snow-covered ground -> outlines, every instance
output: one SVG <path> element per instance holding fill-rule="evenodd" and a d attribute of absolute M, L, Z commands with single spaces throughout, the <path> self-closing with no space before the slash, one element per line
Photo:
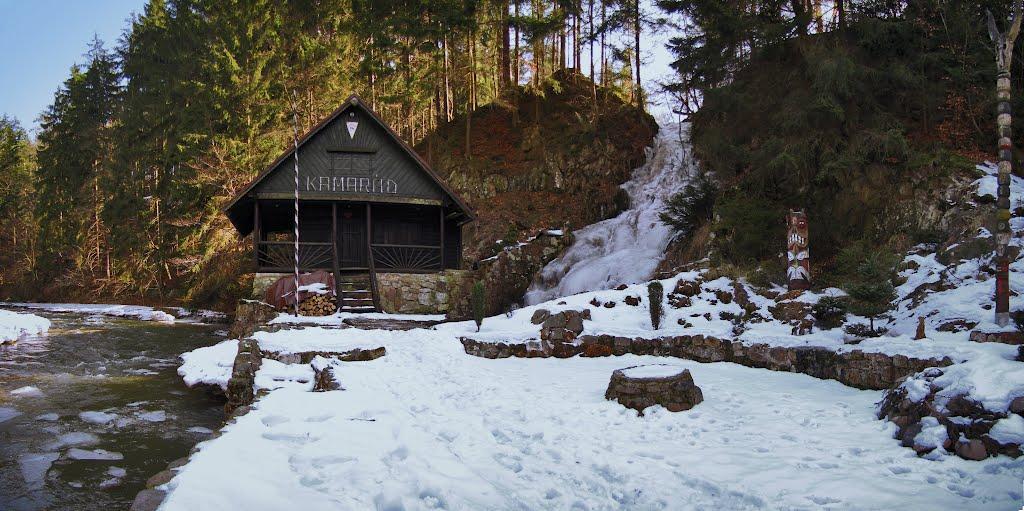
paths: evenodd
<path fill-rule="evenodd" d="M 44 333 L 49 330 L 51 324 L 48 319 L 33 314 L 17 313 L 10 311 L 0 309 L 0 343 L 17 340 L 22 337 L 29 335 L 35 335 Z"/>
<path fill-rule="evenodd" d="M 728 363 L 700 364 L 684 360 L 633 356 L 602 358 L 486 360 L 465 355 L 455 337 L 474 329 L 464 322 L 439 330 L 395 331 L 344 329 L 321 332 L 337 344 L 364 342 L 386 346 L 388 355 L 371 362 L 335 363 L 335 375 L 346 390 L 312 394 L 304 384 L 284 385 L 258 401 L 251 412 L 225 428 L 222 437 L 206 443 L 169 485 L 170 492 L 162 510 L 245 508 L 251 510 L 288 508 L 297 502 L 314 509 L 777 509 L 781 508 L 886 509 L 1014 509 L 1020 507 L 1024 461 L 1001 457 L 973 463 L 949 456 L 934 460 L 920 458 L 891 438 L 893 425 L 875 418 L 874 405 L 881 395 L 802 375 L 752 369 Z M 647 363 L 665 363 L 690 369 L 706 400 L 688 412 L 672 414 L 657 406 L 642 417 L 603 397 L 612 370 Z M 268 334 L 286 339 L 289 331 Z"/>
<path fill-rule="evenodd" d="M 539 337 L 539 326 L 529 321 L 536 311 L 590 310 L 583 333 L 648 338 L 700 334 L 778 346 L 817 346 L 841 352 L 855 350 L 954 360 L 940 375 L 906 382 L 911 399 L 937 385 L 939 400 L 961 394 L 993 411 L 1005 413 L 1013 399 L 1024 396 L 1024 364 L 1015 361 L 1016 346 L 968 342 L 969 327 L 991 328 L 992 282 L 986 272 L 991 256 L 941 263 L 933 247 L 917 247 L 906 256 L 894 312 L 876 323 L 890 330 L 884 337 L 852 341 L 840 328 L 794 336 L 791 325 L 772 316 L 773 307 L 809 305 L 840 290 L 831 289 L 784 300 L 757 293 L 749 284 L 693 270 L 662 281 L 666 300 L 679 281 L 700 282 L 699 291 L 681 308 L 666 306 L 661 329 L 651 328 L 646 282 L 617 290 L 603 289 L 633 278 L 607 272 L 609 260 L 635 271 L 650 263 L 623 257 L 646 249 L 636 236 L 624 252 L 607 243 L 629 226 L 615 225 L 590 238 L 588 257 L 568 255 L 548 270 L 565 276 L 566 284 L 535 289 L 534 300 L 557 298 L 485 320 L 479 333 L 472 322 L 442 324 L 430 329 L 395 331 L 335 328 L 350 316 L 274 320 L 300 329 L 256 333 L 254 337 L 267 350 L 328 351 L 385 346 L 388 355 L 370 362 L 340 362 L 319 358 L 313 364 L 289 365 L 267 359 L 256 375 L 256 388 L 271 390 L 217 439 L 205 443 L 166 488 L 170 492 L 162 509 L 280 509 L 301 502 L 311 508 L 408 510 L 439 509 L 1021 509 L 1024 460 L 998 456 L 975 462 L 944 455 L 942 447 L 922 458 L 892 438 L 896 426 L 875 416 L 883 392 L 855 390 L 833 381 L 724 363 L 709 364 L 652 356 L 489 360 L 465 355 L 459 336 L 493 342 L 521 342 Z M 686 367 L 702 390 L 705 401 L 688 411 L 674 414 L 655 406 L 644 417 L 603 398 L 612 371 L 642 364 L 669 365 L 633 370 L 638 374 L 666 373 Z M 226 382 L 236 345 L 228 341 L 187 354 L 180 372 L 187 381 Z M 1012 413 L 993 427 L 992 437 L 1009 443 L 1024 439 L 1024 419 Z M 314 366 L 330 364 L 344 391 L 310 393 Z M 924 417 L 918 440 L 930 436 L 940 445 L 946 429 L 931 417 Z M 1018 296 L 1024 295 L 1024 258 L 1011 264 L 1011 285 Z M 993 168 L 983 165 L 976 198 L 993 188 Z M 913 340 L 919 317 L 925 317 L 925 339 Z M 752 303 L 745 310 L 735 299 L 740 288 Z M 1024 180 L 1014 180 L 1014 196 L 1024 196 Z M 628 306 L 626 296 L 640 298 L 640 305 Z M 1013 219 L 1015 231 L 1024 228 L 1024 220 Z M 850 315 L 847 324 L 868 320 Z"/>
<path fill-rule="evenodd" d="M 658 216 L 668 198 L 682 189 L 690 175 L 693 163 L 689 141 L 689 124 L 680 127 L 671 123 L 663 123 L 645 165 L 635 170 L 630 180 L 622 186 L 630 197 L 630 208 L 617 216 L 582 228 L 575 232 L 576 240 L 563 255 L 547 264 L 524 298 L 526 303 L 535 304 L 561 296 L 590 290 L 611 288 L 623 283 L 629 284 L 648 280 L 656 268 L 673 234 L 672 229 L 661 223 Z"/>

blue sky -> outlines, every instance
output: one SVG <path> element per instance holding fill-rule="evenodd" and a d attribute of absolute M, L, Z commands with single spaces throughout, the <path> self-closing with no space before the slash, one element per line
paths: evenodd
<path fill-rule="evenodd" d="M 0 0 L 0 48 L 4 49 L 0 62 L 0 112 L 17 118 L 25 129 L 35 129 L 38 117 L 51 102 L 58 87 L 68 76 L 72 64 L 84 62 L 84 55 L 94 34 L 104 41 L 107 47 L 113 47 L 126 27 L 131 14 L 142 11 L 145 0 Z"/>

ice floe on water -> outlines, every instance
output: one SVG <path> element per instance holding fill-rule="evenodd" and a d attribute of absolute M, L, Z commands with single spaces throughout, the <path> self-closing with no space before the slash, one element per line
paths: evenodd
<path fill-rule="evenodd" d="M 58 450 L 66 447 L 77 446 L 89 446 L 99 444 L 99 439 L 95 434 L 84 432 L 69 432 L 58 436 L 58 438 L 46 446 L 46 450 Z"/>
<path fill-rule="evenodd" d="M 35 420 L 40 421 L 53 422 L 58 421 L 60 417 L 59 414 L 50 412 L 52 413 L 46 413 L 35 416 Z"/>
<path fill-rule="evenodd" d="M 0 407 L 0 423 L 5 422 L 21 415 L 21 412 L 14 408 L 8 407 Z"/>
<path fill-rule="evenodd" d="M 10 392 L 11 395 L 19 397 L 43 397 L 44 393 L 37 387 L 33 386 L 24 386 L 11 391 Z"/>
<path fill-rule="evenodd" d="M 98 411 L 85 411 L 78 414 L 80 419 L 86 422 L 96 424 L 106 424 L 111 422 L 118 418 L 117 414 Z"/>
<path fill-rule="evenodd" d="M 67 451 L 67 458 L 74 460 L 103 461 L 115 461 L 124 459 L 124 455 L 118 452 L 113 452 L 102 449 L 89 450 L 78 448 L 72 448 Z"/>
<path fill-rule="evenodd" d="M 46 474 L 53 462 L 59 458 L 60 454 L 56 452 L 44 452 L 40 453 L 24 453 L 18 457 L 18 463 L 24 480 L 29 489 L 37 489 L 42 487 L 45 482 Z"/>
<path fill-rule="evenodd" d="M 137 414 L 138 419 L 148 422 L 161 422 L 166 421 L 168 417 L 165 411 L 161 410 L 156 411 L 144 412 Z"/>

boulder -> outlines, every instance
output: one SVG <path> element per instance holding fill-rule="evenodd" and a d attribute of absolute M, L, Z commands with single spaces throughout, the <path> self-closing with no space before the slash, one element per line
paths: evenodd
<path fill-rule="evenodd" d="M 673 290 L 673 293 L 689 297 L 693 297 L 701 292 L 701 281 L 691 281 L 679 280 Z"/>
<path fill-rule="evenodd" d="M 647 407 L 661 405 L 671 412 L 678 412 L 690 409 L 703 401 L 702 391 L 694 382 L 690 371 L 680 367 L 660 364 L 635 366 L 614 371 L 605 395 L 606 399 L 615 400 L 624 406 L 636 410 L 640 416 Z"/>
<path fill-rule="evenodd" d="M 784 322 L 799 321 L 807 318 L 811 311 L 811 306 L 805 303 L 796 301 L 785 301 L 777 303 L 775 306 L 769 306 L 769 311 L 775 319 Z"/>
<path fill-rule="evenodd" d="M 987 332 L 976 330 L 970 333 L 969 340 L 975 342 L 990 342 L 1015 345 L 1020 345 L 1024 344 L 1024 332 L 1017 331 L 1001 332 Z"/>
<path fill-rule="evenodd" d="M 978 439 L 971 439 L 971 440 L 958 444 L 956 448 L 956 454 L 962 458 L 969 460 L 979 461 L 988 458 L 988 453 L 983 441 Z"/>
<path fill-rule="evenodd" d="M 639 297 L 633 296 L 627 296 L 623 299 L 624 303 L 630 306 L 637 306 L 641 303 L 641 299 Z"/>
<path fill-rule="evenodd" d="M 589 309 L 583 310 L 568 310 L 549 315 L 541 324 L 540 336 L 542 340 L 551 341 L 557 343 L 573 341 L 584 329 L 583 320 L 591 320 L 591 313 Z"/>
<path fill-rule="evenodd" d="M 531 317 L 531 324 L 542 324 L 551 314 L 548 310 L 544 309 L 537 309 Z"/>
<path fill-rule="evenodd" d="M 163 491 L 151 489 L 141 491 L 137 494 L 130 507 L 130 511 L 154 511 L 163 503 L 166 493 Z"/>
<path fill-rule="evenodd" d="M 1010 412 L 1017 414 L 1024 414 L 1024 396 L 1020 396 L 1022 397 L 1017 397 L 1012 400 L 1009 406 Z"/>

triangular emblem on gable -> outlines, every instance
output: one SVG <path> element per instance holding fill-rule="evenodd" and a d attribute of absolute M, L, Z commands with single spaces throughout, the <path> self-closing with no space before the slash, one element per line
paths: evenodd
<path fill-rule="evenodd" d="M 354 135 L 358 127 L 358 121 L 347 121 L 346 124 L 347 130 L 350 136 L 350 138 L 354 138 Z"/>

